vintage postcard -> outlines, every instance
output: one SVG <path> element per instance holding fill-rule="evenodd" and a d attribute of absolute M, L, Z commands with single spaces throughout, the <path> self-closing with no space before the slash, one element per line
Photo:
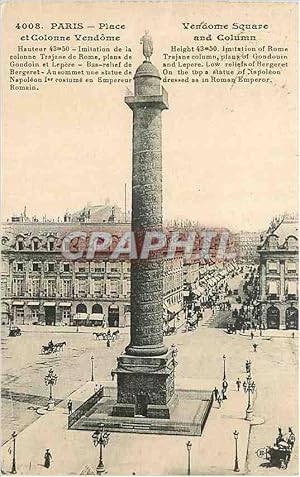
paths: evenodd
<path fill-rule="evenodd" d="M 38 476 L 93 475 L 298 475 L 298 286 L 297 147 L 297 74 L 298 2 L 212 1 L 180 2 L 26 1 L 2 1 L 2 146 L 1 291 L 1 473 Z"/>

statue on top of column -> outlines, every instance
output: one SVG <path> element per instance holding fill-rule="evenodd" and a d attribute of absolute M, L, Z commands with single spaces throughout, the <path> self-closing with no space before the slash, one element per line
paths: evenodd
<path fill-rule="evenodd" d="M 141 38 L 140 43 L 143 44 L 143 54 L 145 58 L 146 61 L 150 61 L 150 58 L 153 53 L 153 42 L 151 36 L 149 36 L 149 32 L 147 29 L 145 32 L 145 35 Z"/>

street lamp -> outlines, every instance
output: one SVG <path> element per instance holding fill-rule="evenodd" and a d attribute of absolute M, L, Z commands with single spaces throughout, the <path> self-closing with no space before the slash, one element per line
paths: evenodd
<path fill-rule="evenodd" d="M 251 400 L 251 394 L 253 394 L 256 388 L 254 381 L 251 382 L 251 377 L 249 374 L 246 381 L 245 380 L 243 384 L 244 392 L 247 393 L 248 393 L 248 403 L 246 411 L 246 415 L 245 419 L 248 420 L 252 420 L 253 416 L 253 410 Z"/>
<path fill-rule="evenodd" d="M 186 444 L 187 448 L 188 456 L 188 460 L 187 475 L 190 475 L 191 473 L 191 452 L 192 444 L 189 440 Z"/>
<path fill-rule="evenodd" d="M 238 472 L 240 471 L 239 467 L 238 458 L 238 439 L 239 433 L 236 429 L 233 433 L 233 434 L 235 441 L 235 459 L 234 472 Z"/>
<path fill-rule="evenodd" d="M 52 394 L 53 389 L 53 385 L 56 385 L 58 377 L 58 376 L 54 374 L 54 372 L 52 368 L 50 368 L 48 374 L 44 378 L 46 386 L 50 385 L 49 386 L 49 394 L 48 407 L 48 411 L 52 411 L 54 409 L 54 405 L 53 392 Z"/>
<path fill-rule="evenodd" d="M 93 383 L 94 379 L 94 358 L 95 357 L 91 356 L 91 380 Z"/>
<path fill-rule="evenodd" d="M 16 466 L 16 437 L 17 435 L 15 431 L 12 433 L 13 443 L 13 448 L 12 453 L 13 451 L 12 458 L 12 467 L 11 472 L 12 474 L 16 474 L 17 473 Z"/>
<path fill-rule="evenodd" d="M 102 448 L 106 446 L 108 444 L 109 440 L 110 433 L 104 430 L 104 424 L 100 424 L 100 430 L 95 431 L 92 436 L 94 442 L 94 446 L 97 447 L 99 444 L 100 448 L 99 461 L 96 470 L 97 474 L 99 475 L 104 474 L 105 470 L 102 453 Z"/>
<path fill-rule="evenodd" d="M 248 375 L 251 376 L 251 360 L 248 361 L 248 359 L 245 364 L 246 373 L 250 374 Z"/>
<path fill-rule="evenodd" d="M 223 374 L 223 381 L 226 381 L 226 356 L 224 353 L 223 358 L 224 371 Z"/>

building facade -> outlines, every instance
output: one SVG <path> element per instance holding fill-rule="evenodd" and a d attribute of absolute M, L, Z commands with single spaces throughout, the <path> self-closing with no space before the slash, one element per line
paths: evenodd
<path fill-rule="evenodd" d="M 126 256 L 112 261 L 109 254 L 97 254 L 91 259 L 84 258 L 76 260 L 67 260 L 62 252 L 63 238 L 69 233 L 81 231 L 89 235 L 96 231 L 106 232 L 112 235 L 114 243 L 125 232 L 129 231 L 130 224 L 115 224 L 111 221 L 106 223 L 76 222 L 42 222 L 25 220 L 21 221 L 3 223 L 2 230 L 2 265 L 1 269 L 2 323 L 10 322 L 17 324 L 37 323 L 51 325 L 59 324 L 94 325 L 105 323 L 109 326 L 130 326 L 130 262 Z M 183 258 L 178 256 L 173 259 L 164 261 L 164 305 L 166 316 L 179 312 L 183 307 Z"/>
<path fill-rule="evenodd" d="M 258 254 L 257 249 L 261 242 L 261 233 L 257 232 L 245 232 L 241 231 L 241 232 L 231 234 L 231 237 L 234 248 L 237 254 L 237 258 L 241 261 L 249 262 L 253 263 L 258 261 Z"/>
<path fill-rule="evenodd" d="M 297 220 L 292 216 L 285 216 L 276 228 L 270 231 L 260 247 L 258 247 L 259 259 L 259 305 L 260 311 L 259 315 L 262 323 L 266 328 L 289 329 L 298 329 L 298 239 Z"/>

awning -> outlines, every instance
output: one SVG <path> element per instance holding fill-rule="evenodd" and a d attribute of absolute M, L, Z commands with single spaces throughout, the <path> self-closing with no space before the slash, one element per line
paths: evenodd
<path fill-rule="evenodd" d="M 77 321 L 82 320 L 87 320 L 88 316 L 88 314 L 86 313 L 78 313 L 76 314 L 75 314 L 73 319 Z"/>
<path fill-rule="evenodd" d="M 91 313 L 89 317 L 89 321 L 103 321 L 104 317 L 104 314 L 98 313 Z"/>
<path fill-rule="evenodd" d="M 190 292 L 186 290 L 184 291 L 183 292 L 183 297 L 188 297 L 190 294 Z"/>
<path fill-rule="evenodd" d="M 14 306 L 24 306 L 24 301 L 15 301 L 11 304 Z"/>
<path fill-rule="evenodd" d="M 288 281 L 288 295 L 297 295 L 297 282 L 295 281 Z"/>
<path fill-rule="evenodd" d="M 45 302 L 44 305 L 44 307 L 51 307 L 56 305 L 56 303 L 54 302 Z"/>
<path fill-rule="evenodd" d="M 28 305 L 31 306 L 39 306 L 40 303 L 37 301 L 31 301 L 33 302 L 28 302 Z"/>
<path fill-rule="evenodd" d="M 178 303 L 170 305 L 169 304 L 168 311 L 171 313 L 179 313 L 182 309 L 181 305 Z"/>
<path fill-rule="evenodd" d="M 59 307 L 71 307 L 72 303 L 71 305 L 71 302 L 61 302 L 60 304 L 59 302 Z"/>
<path fill-rule="evenodd" d="M 277 295 L 278 293 L 278 289 L 277 282 L 275 281 L 270 281 L 269 284 L 269 294 L 272 294 Z"/>

